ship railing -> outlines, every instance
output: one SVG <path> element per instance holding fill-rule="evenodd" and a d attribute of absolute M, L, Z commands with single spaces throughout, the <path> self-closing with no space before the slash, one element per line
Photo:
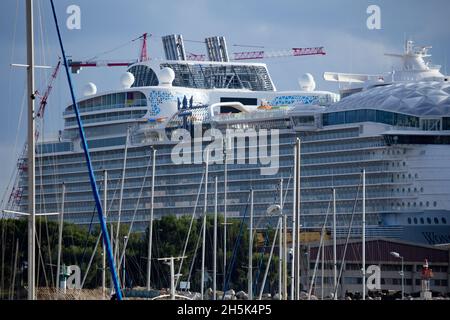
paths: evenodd
<path fill-rule="evenodd" d="M 132 101 L 134 102 L 130 104 L 125 103 L 121 103 L 105 105 L 101 105 L 85 107 L 81 107 L 80 109 L 80 113 L 92 112 L 105 110 L 125 108 L 142 107 L 146 107 L 147 103 L 146 99 L 137 99 Z M 63 112 L 63 116 L 67 116 L 71 115 L 75 116 L 73 108 L 70 109 Z"/>
<path fill-rule="evenodd" d="M 268 110 L 264 111 L 260 111 L 249 113 L 238 113 L 224 114 L 216 115 L 215 117 L 216 119 L 225 121 L 230 120 L 238 120 L 257 119 L 272 118 L 276 118 L 290 115 L 290 110 Z"/>

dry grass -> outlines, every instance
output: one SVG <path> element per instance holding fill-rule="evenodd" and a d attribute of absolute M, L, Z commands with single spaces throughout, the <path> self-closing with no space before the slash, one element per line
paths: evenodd
<path fill-rule="evenodd" d="M 37 299 L 40 300 L 109 300 L 108 296 L 103 294 L 101 288 L 97 289 L 81 289 L 83 290 L 75 289 L 66 289 L 64 294 L 64 289 L 50 288 L 37 288 Z"/>

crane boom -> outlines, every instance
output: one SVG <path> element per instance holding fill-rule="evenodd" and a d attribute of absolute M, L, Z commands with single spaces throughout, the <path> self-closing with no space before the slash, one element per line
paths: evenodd
<path fill-rule="evenodd" d="M 288 50 L 270 51 L 262 51 L 240 52 L 234 53 L 234 60 L 238 61 L 239 60 L 250 60 L 270 58 L 274 58 L 294 56 L 298 56 L 321 55 L 326 55 L 326 52 L 324 51 L 324 47 L 315 47 L 311 48 L 293 48 Z"/>
<path fill-rule="evenodd" d="M 78 73 L 82 67 L 127 67 L 133 64 L 138 62 L 138 60 L 124 60 L 118 61 L 106 60 L 92 61 L 94 60 L 84 61 L 76 61 L 68 60 L 68 64 L 71 69 L 72 73 Z"/>
<path fill-rule="evenodd" d="M 39 108 L 37 113 L 37 117 L 42 118 L 44 114 L 47 103 L 48 98 L 53 88 L 53 83 L 57 76 L 61 65 L 61 60 L 59 60 L 51 76 L 49 83 L 45 92 L 43 96 L 42 97 Z"/>
<path fill-rule="evenodd" d="M 292 56 L 296 57 L 300 56 L 321 55 L 327 55 L 323 47 L 312 47 L 310 48 L 294 48 L 286 50 L 271 51 L 267 51 L 259 50 L 261 51 L 239 52 L 233 53 L 234 57 L 231 61 L 250 60 L 254 60 L 272 58 L 290 57 Z M 187 56 L 188 60 L 195 61 L 207 61 L 207 56 L 203 54 L 199 54 L 189 53 Z"/>

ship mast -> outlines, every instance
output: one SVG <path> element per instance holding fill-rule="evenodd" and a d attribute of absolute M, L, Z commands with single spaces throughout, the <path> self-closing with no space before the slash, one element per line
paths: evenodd
<path fill-rule="evenodd" d="M 27 0 L 26 5 L 27 33 L 27 59 L 28 67 L 27 71 L 28 89 L 28 209 L 29 213 L 28 226 L 28 300 L 36 300 L 35 287 L 35 234 L 36 230 L 35 225 L 35 141 L 34 137 L 35 129 L 35 98 L 34 75 L 34 39 L 33 16 L 33 0 Z"/>

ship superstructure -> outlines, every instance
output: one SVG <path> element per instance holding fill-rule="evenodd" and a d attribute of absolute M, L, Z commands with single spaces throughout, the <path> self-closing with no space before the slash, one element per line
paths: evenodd
<path fill-rule="evenodd" d="M 346 92 L 341 100 L 336 93 L 315 90 L 315 82 L 311 75 L 302 76 L 299 91 L 277 91 L 265 64 L 228 61 L 225 43 L 220 38 L 210 44 L 209 61 L 190 61 L 185 59 L 178 37 L 165 39 L 166 55 L 172 60 L 139 62 L 130 66 L 122 79 L 123 89 L 99 93 L 91 86 L 83 99 L 78 102 L 97 178 L 101 186 L 104 171 L 108 171 L 108 221 L 117 221 L 120 206 L 122 223 L 134 222 L 135 230 L 142 230 L 148 225 L 151 205 L 151 157 L 153 148 L 157 150 L 154 209 L 155 218 L 170 214 L 183 215 L 202 212 L 195 201 L 203 191 L 204 151 L 215 140 L 207 135 L 214 129 L 222 134 L 221 148 L 209 165 L 210 183 L 218 176 L 219 212 L 224 212 L 224 195 L 227 191 L 227 216 L 238 217 L 244 215 L 250 188 L 254 190 L 255 217 L 262 219 L 261 228 L 271 223 L 266 214 L 267 207 L 278 202 L 280 180 L 285 194 L 283 211 L 292 212 L 294 145 L 297 138 L 301 138 L 301 224 L 304 231 L 320 228 L 330 205 L 333 188 L 337 191 L 338 236 L 345 236 L 354 206 L 356 213 L 352 232 L 354 236 L 360 235 L 361 207 L 361 170 L 365 168 L 367 177 L 366 205 L 367 237 L 390 237 L 432 244 L 450 242 L 450 192 L 445 187 L 450 181 L 450 90 L 447 78 L 423 62 L 425 51 L 415 52 L 411 43 L 402 57 L 418 61 L 410 69 L 408 63 L 388 76 L 345 75 L 345 82 L 350 78 L 361 84 L 361 88 Z M 72 105 L 64 110 L 65 127 L 56 139 L 39 142 L 37 149 L 37 210 L 43 212 L 57 212 L 60 206 L 62 183 L 66 184 L 65 219 L 78 224 L 90 224 L 95 210 Z M 23 192 L 11 209 L 27 211 L 26 169 L 21 171 L 18 187 Z M 179 164 L 173 150 L 192 145 L 190 158 Z M 268 151 L 262 162 L 258 149 L 255 154 L 249 144 L 255 132 L 258 147 L 266 146 Z M 344 74 L 325 74 L 328 80 L 342 81 Z M 189 133 L 193 139 L 180 144 L 180 132 Z M 213 212 L 214 206 L 213 192 L 209 191 L 208 211 Z M 119 197 L 123 172 L 125 172 L 123 196 Z M 244 144 L 230 142 L 244 136 Z M 429 77 L 412 78 L 411 74 L 420 75 L 426 73 Z M 227 165 L 227 185 L 223 175 Z M 227 131 L 237 134 L 230 139 Z"/>

